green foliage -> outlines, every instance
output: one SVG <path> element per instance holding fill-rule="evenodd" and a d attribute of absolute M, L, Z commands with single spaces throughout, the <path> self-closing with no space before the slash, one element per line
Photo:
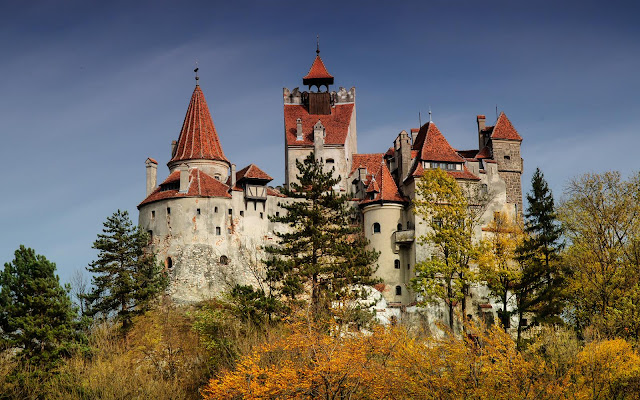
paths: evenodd
<path fill-rule="evenodd" d="M 151 301 L 155 299 L 166 287 L 168 283 L 168 278 L 156 261 L 154 255 L 147 251 L 148 235 L 137 226 L 133 226 L 127 212 L 118 210 L 104 224 L 103 233 L 99 234 L 97 240 L 93 243 L 93 248 L 99 251 L 98 258 L 88 266 L 87 270 L 93 274 L 92 283 L 94 287 L 92 291 L 85 296 L 89 305 L 87 315 L 106 318 L 115 313 L 117 319 L 121 321 L 125 331 L 130 328 L 132 318 L 148 309 Z"/>
<path fill-rule="evenodd" d="M 290 231 L 276 232 L 278 244 L 264 248 L 269 256 L 266 262 L 266 276 L 271 296 L 284 299 L 286 304 L 291 305 L 309 299 L 312 313 L 316 315 L 329 309 L 332 302 L 350 299 L 353 295 L 352 288 L 356 285 L 370 285 L 377 281 L 371 277 L 374 271 L 372 267 L 378 256 L 377 252 L 367 249 L 368 242 L 364 237 L 359 227 L 353 224 L 347 196 L 337 194 L 332 188 L 340 181 L 333 177 L 333 170 L 325 172 L 322 163 L 316 161 L 312 152 L 303 162 L 296 161 L 299 183 L 293 183 L 285 194 L 298 200 L 279 204 L 286 211 L 280 216 L 270 217 L 272 221 L 288 225 Z"/>
<path fill-rule="evenodd" d="M 427 234 L 419 238 L 421 244 L 430 247 L 431 257 L 415 265 L 416 276 L 412 281 L 412 288 L 422 296 L 424 303 L 437 304 L 444 301 L 449 310 L 449 326 L 453 330 L 454 322 L 454 307 L 457 302 L 462 302 L 462 312 L 466 313 L 465 295 L 471 282 L 476 279 L 468 265 L 478 250 L 471 241 L 474 221 L 467 199 L 462 189 L 454 178 L 441 169 L 426 170 L 418 183 L 414 203 L 415 213 L 422 218 L 430 229 Z"/>
<path fill-rule="evenodd" d="M 579 332 L 584 333 L 588 327 L 608 337 L 629 337 L 638 340 L 640 336 L 640 175 L 636 174 L 624 181 L 618 172 L 608 172 L 603 174 L 586 174 L 570 183 L 566 191 L 566 200 L 562 205 L 560 215 L 569 243 L 565 258 L 571 274 L 569 280 L 570 298 L 569 302 L 572 320 Z"/>
<path fill-rule="evenodd" d="M 566 271 L 561 260 L 561 253 L 564 246 L 562 239 L 562 229 L 557 219 L 553 196 L 541 171 L 537 168 L 532 178 L 532 191 L 527 195 L 528 207 L 525 214 L 526 221 L 525 226 L 526 235 L 522 244 L 517 250 L 517 257 L 523 268 L 521 281 L 513 288 L 517 296 L 517 310 L 520 320 L 525 313 L 532 313 L 534 322 L 539 323 L 547 322 L 560 323 L 566 297 Z M 521 329 L 519 326 L 519 337 Z"/>
<path fill-rule="evenodd" d="M 12 262 L 4 264 L 4 269 L 0 274 L 0 344 L 2 349 L 18 350 L 17 355 L 20 359 L 40 368 L 49 368 L 62 356 L 68 355 L 75 341 L 81 339 L 75 329 L 75 312 L 67 291 L 60 285 L 58 276 L 54 274 L 57 266 L 41 255 L 37 255 L 34 250 L 21 245 L 14 253 L 15 257 Z"/>

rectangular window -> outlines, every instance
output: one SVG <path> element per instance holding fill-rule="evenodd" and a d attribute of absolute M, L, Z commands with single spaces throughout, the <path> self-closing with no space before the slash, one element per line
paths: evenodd
<path fill-rule="evenodd" d="M 279 217 L 280 215 L 280 213 L 278 212 L 276 212 L 276 217 Z"/>
<path fill-rule="evenodd" d="M 201 210 L 199 207 L 197 210 L 197 215 L 201 215 Z"/>
<path fill-rule="evenodd" d="M 240 216 L 243 217 L 244 215 L 244 211 L 241 210 L 240 212 Z"/>
<path fill-rule="evenodd" d="M 151 213 L 151 218 L 152 220 L 155 219 L 155 210 L 152 210 Z"/>
<path fill-rule="evenodd" d="M 170 207 L 167 207 L 166 210 L 167 215 L 170 215 L 171 214 L 171 210 Z"/>
<path fill-rule="evenodd" d="M 260 218 L 263 219 L 264 217 L 264 216 L 263 212 L 260 212 Z"/>
<path fill-rule="evenodd" d="M 221 227 L 217 226 L 219 227 L 216 227 L 216 235 L 221 235 Z"/>
<path fill-rule="evenodd" d="M 232 215 L 233 210 L 232 209 L 228 209 L 228 214 L 231 215 Z"/>
<path fill-rule="evenodd" d="M 214 210 L 215 213 L 218 213 L 218 207 L 215 207 Z"/>

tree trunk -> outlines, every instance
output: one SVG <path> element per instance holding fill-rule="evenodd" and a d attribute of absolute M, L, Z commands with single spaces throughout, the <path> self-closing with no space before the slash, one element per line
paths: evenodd
<path fill-rule="evenodd" d="M 452 333 L 454 330 L 454 324 L 453 320 L 454 314 L 454 306 L 452 296 L 453 298 L 452 291 L 452 287 L 451 280 L 449 280 L 447 286 L 447 294 L 449 305 L 448 303 L 449 309 L 449 325 Z"/>

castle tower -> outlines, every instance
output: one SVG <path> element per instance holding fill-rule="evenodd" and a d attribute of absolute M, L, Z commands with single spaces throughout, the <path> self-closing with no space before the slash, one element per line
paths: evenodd
<path fill-rule="evenodd" d="M 506 185 L 506 201 L 514 207 L 515 214 L 521 214 L 523 205 L 522 198 L 521 176 L 523 169 L 523 160 L 521 156 L 521 146 L 522 138 L 509 120 L 504 112 L 501 112 L 491 133 L 490 139 L 493 157 L 493 159 L 497 162 L 499 175 L 504 181 Z"/>
<path fill-rule="evenodd" d="M 318 160 L 326 165 L 326 170 L 335 169 L 334 177 L 341 177 L 340 182 L 335 189 L 344 192 L 349 190 L 347 179 L 352 163 L 352 155 L 357 152 L 357 141 L 355 99 L 355 87 L 348 91 L 341 87 L 337 92 L 329 90 L 335 79 L 328 71 L 318 51 L 307 75 L 303 77 L 303 84 L 308 87 L 308 91 L 301 92 L 297 86 L 294 90 L 283 89 L 285 129 L 285 184 L 287 188 L 297 180 L 296 160 L 302 161 L 313 151 Z"/>
<path fill-rule="evenodd" d="M 192 95 L 177 143 L 172 146 L 171 160 L 167 163 L 171 174 L 182 166 L 190 168 L 197 168 L 221 182 L 226 182 L 229 173 L 230 163 L 224 154 L 203 93 L 199 85 L 197 84 Z"/>

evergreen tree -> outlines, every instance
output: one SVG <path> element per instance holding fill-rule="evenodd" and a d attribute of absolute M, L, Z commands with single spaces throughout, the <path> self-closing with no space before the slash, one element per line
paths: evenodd
<path fill-rule="evenodd" d="M 521 246 L 517 249 L 518 259 L 522 264 L 522 276 L 521 281 L 514 289 L 517 293 L 518 312 L 519 320 L 523 318 L 524 313 L 534 312 L 534 322 L 546 322 L 557 321 L 563 307 L 563 292 L 565 284 L 565 275 L 560 264 L 560 253 L 563 247 L 562 236 L 562 230 L 557 220 L 553 196 L 542 173 L 538 167 L 532 178 L 532 190 L 527 196 L 528 206 L 525 213 L 525 238 Z M 521 334 L 521 324 L 518 326 L 518 341 Z"/>
<path fill-rule="evenodd" d="M 17 356 L 26 361 L 44 367 L 50 366 L 60 357 L 67 354 L 76 337 L 75 324 L 75 312 L 67 291 L 59 284 L 59 277 L 55 274 L 56 266 L 41 255 L 37 255 L 34 250 L 21 245 L 15 254 L 13 262 L 4 264 L 4 269 L 0 274 L 0 347 L 11 349 L 21 349 Z"/>
<path fill-rule="evenodd" d="M 148 242 L 148 234 L 132 224 L 127 211 L 122 212 L 118 209 L 104 224 L 103 233 L 99 234 L 97 240 L 93 243 L 93 248 L 99 251 L 98 258 L 88 266 L 87 270 L 93 274 L 92 283 L 95 288 L 85 297 L 90 305 L 86 314 L 93 316 L 100 316 L 105 319 L 115 313 L 117 320 L 121 321 L 124 331 L 129 329 L 133 317 L 147 310 L 151 301 L 157 297 L 166 287 L 168 283 L 168 278 L 156 261 L 155 256 L 146 249 Z"/>
<path fill-rule="evenodd" d="M 299 183 L 292 183 L 290 190 L 286 190 L 284 194 L 299 200 L 280 204 L 286 211 L 280 216 L 270 217 L 272 221 L 287 224 L 290 230 L 282 232 L 277 232 L 278 244 L 264 248 L 269 256 L 266 262 L 266 278 L 274 296 L 292 302 L 309 299 L 312 314 L 316 317 L 330 309 L 333 301 L 356 300 L 352 296 L 357 285 L 368 285 L 378 282 L 371 277 L 374 271 L 373 265 L 377 259 L 378 253 L 367 248 L 368 242 L 362 233 L 360 228 L 352 222 L 348 197 L 336 193 L 332 188 L 341 180 L 333 177 L 333 170 L 325 172 L 321 163 L 315 159 L 313 152 L 303 162 L 295 161 L 300 175 L 297 176 Z M 357 293 L 360 299 L 365 293 Z"/>

